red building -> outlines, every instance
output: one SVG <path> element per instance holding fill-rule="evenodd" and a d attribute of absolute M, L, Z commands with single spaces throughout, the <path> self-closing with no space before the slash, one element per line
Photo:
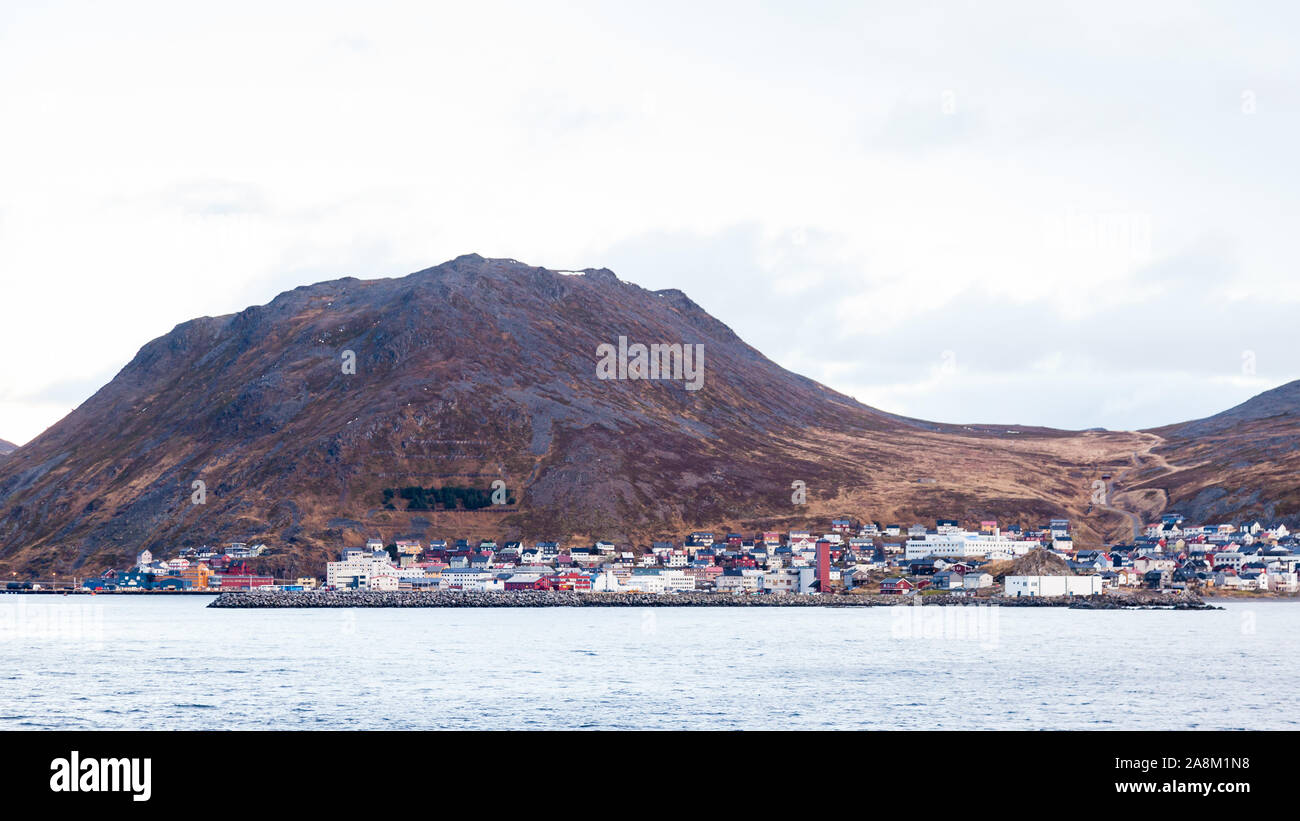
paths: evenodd
<path fill-rule="evenodd" d="M 559 573 L 546 577 L 553 589 L 563 591 L 591 592 L 592 580 L 589 575 L 575 571 L 568 571 Z"/>
<path fill-rule="evenodd" d="M 539 577 L 535 579 L 527 579 L 519 581 L 515 581 L 507 579 L 504 584 L 504 589 L 508 592 L 526 591 L 535 590 L 547 590 L 551 589 L 551 584 L 547 577 Z"/>
<path fill-rule="evenodd" d="M 816 544 L 816 575 L 819 591 L 825 593 L 830 592 L 830 567 L 831 557 L 830 542 L 820 539 Z"/>
<path fill-rule="evenodd" d="M 903 578 L 883 580 L 880 586 L 880 592 L 883 594 L 902 594 L 912 589 L 913 587 L 912 583 Z"/>
<path fill-rule="evenodd" d="M 274 585 L 274 578 L 269 576 L 241 575 L 214 575 L 213 580 L 219 580 L 219 587 L 223 590 L 247 590 L 258 587 Z"/>

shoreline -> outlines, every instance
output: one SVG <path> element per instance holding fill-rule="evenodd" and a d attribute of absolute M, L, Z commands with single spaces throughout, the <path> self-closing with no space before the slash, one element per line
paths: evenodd
<path fill-rule="evenodd" d="M 24 590 L 0 590 L 0 595 L 49 595 L 101 596 L 105 595 L 144 596 L 162 595 L 197 596 L 203 595 L 212 596 L 221 595 L 220 591 L 212 590 L 94 590 L 79 588 L 74 590 L 56 589 Z"/>
<path fill-rule="evenodd" d="M 1067 597 L 978 597 L 938 595 L 920 597 L 889 595 L 733 595 L 709 593 L 648 594 L 640 593 L 585 593 L 541 591 L 499 593 L 451 591 L 392 592 L 332 591 L 309 593 L 268 592 L 264 593 L 230 592 L 220 594 L 206 607 L 223 609 L 344 608 L 522 608 L 567 607 L 869 607 L 914 606 L 918 600 L 925 606 L 960 606 L 1049 607 L 1095 610 L 1137 609 L 1222 610 L 1196 596 L 1179 593 L 1136 592 L 1124 595 L 1107 594 Z"/>

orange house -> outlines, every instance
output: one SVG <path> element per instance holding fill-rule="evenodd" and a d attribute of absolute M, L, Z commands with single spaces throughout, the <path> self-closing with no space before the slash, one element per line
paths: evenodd
<path fill-rule="evenodd" d="M 180 577 L 191 583 L 191 589 L 207 589 L 210 585 L 210 580 L 214 574 L 211 568 L 205 564 L 200 563 L 196 563 L 180 571 Z"/>

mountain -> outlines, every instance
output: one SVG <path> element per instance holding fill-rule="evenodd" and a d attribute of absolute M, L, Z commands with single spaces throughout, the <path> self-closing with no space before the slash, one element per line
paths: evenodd
<path fill-rule="evenodd" d="M 6 440 L 0 439 L 0 457 L 7 456 L 19 447 Z"/>
<path fill-rule="evenodd" d="M 1300 381 L 1295 381 L 1259 395 L 1231 409 L 1203 419 L 1153 429 L 1149 431 L 1163 440 L 1152 452 L 1165 463 L 1153 465 L 1140 477 L 1135 489 L 1164 493 L 1163 505 L 1197 522 L 1285 519 L 1293 523 L 1300 506 L 1300 410 Z"/>
<path fill-rule="evenodd" d="M 346 278 L 295 289 L 234 315 L 195 319 L 148 343 L 114 379 L 57 424 L 0 463 L 0 570 L 89 572 L 125 564 L 144 546 L 168 556 L 179 547 L 237 541 L 270 545 L 269 571 L 318 573 L 339 548 L 368 538 L 610 539 L 641 544 L 698 529 L 746 531 L 819 526 L 834 515 L 908 524 L 948 516 L 969 520 L 993 517 L 1035 525 L 1062 514 L 1074 520 L 1080 545 L 1126 535 L 1141 515 L 1124 502 L 1094 507 L 1093 484 L 1112 472 L 1140 473 L 1162 438 L 1150 432 L 1063 431 L 1000 425 L 945 425 L 883 413 L 775 365 L 678 290 L 647 291 L 601 268 L 566 273 L 471 254 L 402 278 L 370 280 Z M 627 343 L 702 345 L 702 379 L 599 379 L 622 336 Z M 470 504 L 504 481 L 511 503 L 475 509 L 408 510 L 404 487 L 415 503 L 435 497 Z M 1123 497 L 1147 506 L 1159 491 L 1134 486 Z M 797 481 L 806 486 L 806 504 L 794 504 Z"/>

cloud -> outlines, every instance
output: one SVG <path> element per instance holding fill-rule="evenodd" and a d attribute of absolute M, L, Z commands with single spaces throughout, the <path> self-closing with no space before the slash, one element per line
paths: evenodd
<path fill-rule="evenodd" d="M 972 141 L 983 134 L 985 126 L 982 111 L 970 109 L 954 89 L 943 89 L 930 100 L 897 100 L 884 122 L 874 128 L 866 140 L 868 148 L 905 152 L 925 152 Z"/>
<path fill-rule="evenodd" d="M 165 209 L 173 210 L 189 216 L 219 216 L 262 214 L 267 210 L 264 191 L 258 186 L 229 180 L 203 180 L 185 182 L 170 187 L 161 195 L 161 203 Z"/>
<path fill-rule="evenodd" d="M 1300 210 L 1300 167 L 1292 159 L 1300 128 L 1300 56 L 1290 39 L 1300 12 L 1281 2 L 1245 10 L 1221 2 L 1095 3 L 1083 10 L 1030 3 L 921 9 L 846 3 L 736 9 L 668 0 L 651 11 L 618 4 L 452 6 L 378 1 L 360 18 L 345 5 L 232 4 L 219 15 L 186 10 L 132 17 L 99 7 L 30 6 L 0 27 L 0 73 L 24 79 L 0 88 L 0 113 L 18 126 L 0 133 L 0 262 L 8 311 L 0 346 L 23 353 L 5 363 L 0 437 L 19 439 L 55 421 L 82 390 L 77 375 L 114 373 L 146 342 L 188 318 L 236 311 L 311 280 L 402 275 L 470 251 L 568 269 L 605 266 L 649 288 L 681 288 L 775 361 L 887 409 L 945 420 L 1001 419 L 1062 426 L 1133 427 L 1201 415 L 1296 376 L 1289 322 L 1299 299 L 1291 215 Z"/>
<path fill-rule="evenodd" d="M 899 302 L 880 297 L 895 284 L 891 277 L 864 275 L 862 267 L 842 255 L 846 239 L 818 233 L 770 233 L 753 224 L 736 226 L 711 234 L 654 234 L 615 245 L 602 255 L 602 263 L 646 288 L 686 282 L 687 294 L 778 363 L 888 411 L 946 422 L 997 422 L 1120 429 L 1151 427 L 1218 412 L 1270 387 L 1300 377 L 1300 365 L 1293 358 L 1292 305 L 1254 295 L 1227 305 L 1222 296 L 1231 286 L 1235 269 L 1230 247 L 1214 238 L 1199 242 L 1178 255 L 1145 265 L 1129 280 L 1103 286 L 1120 292 L 1077 311 L 1053 296 L 1015 302 L 974 281 L 923 301 Z M 1088 293 L 1095 285 L 1082 282 L 1079 292 Z M 813 283 L 808 288 L 790 288 L 789 283 Z"/>

